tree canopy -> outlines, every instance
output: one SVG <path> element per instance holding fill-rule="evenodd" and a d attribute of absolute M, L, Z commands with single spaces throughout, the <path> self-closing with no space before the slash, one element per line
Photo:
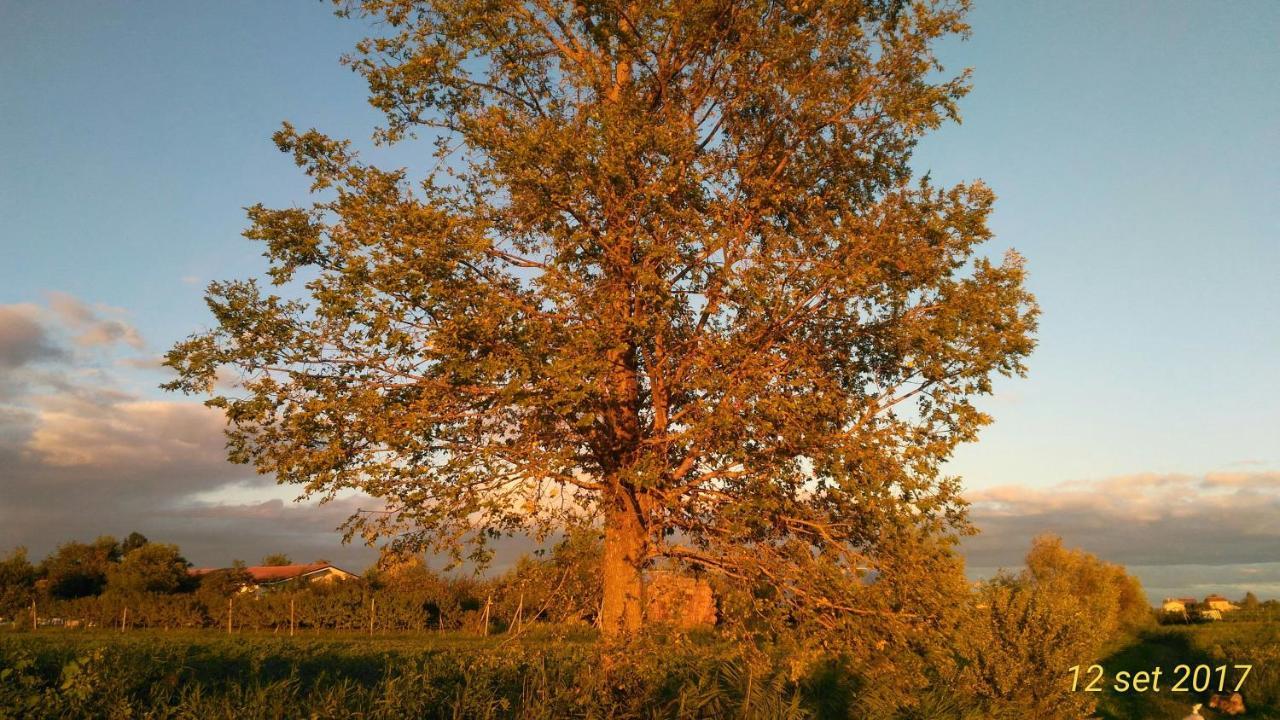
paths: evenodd
<path fill-rule="evenodd" d="M 134 550 L 148 544 L 149 540 L 139 532 L 132 531 L 121 544 L 120 551 L 122 555 L 127 555 Z"/>
<path fill-rule="evenodd" d="M 107 574 L 109 590 L 124 593 L 172 593 L 183 587 L 188 581 L 189 562 L 181 556 L 179 548 L 173 544 L 145 542 L 127 553 L 109 569 Z"/>
<path fill-rule="evenodd" d="M 1105 637 L 1113 635 L 1119 630 L 1131 630 L 1150 624 L 1154 619 L 1149 601 L 1138 579 L 1128 573 L 1124 566 L 1104 561 L 1083 550 L 1066 548 L 1059 536 L 1042 535 L 1035 538 L 1025 560 L 1027 566 L 1022 576 L 1026 583 L 1045 587 L 1065 597 L 1075 598 L 1084 612 L 1090 613 L 1090 623 Z"/>
<path fill-rule="evenodd" d="M 274 139 L 313 180 L 311 208 L 250 207 L 248 237 L 264 244 L 270 289 L 255 279 L 212 283 L 206 295 L 216 326 L 173 347 L 166 360 L 180 375 L 168 388 L 210 394 L 229 419 L 230 457 L 326 498 L 351 488 L 383 500 L 384 508 L 352 517 L 348 533 L 484 559 L 487 540 L 503 532 L 542 532 L 596 520 L 604 532 L 602 627 L 609 636 L 635 632 L 642 624 L 643 569 L 661 561 L 694 566 L 745 586 L 768 588 L 768 605 L 828 628 L 852 618 L 917 617 L 930 613 L 929 573 L 947 566 L 948 539 L 967 529 L 958 481 L 942 474 L 941 464 L 990 419 L 972 404 L 998 374 L 1019 374 L 1033 345 L 1036 309 L 1016 253 L 996 262 L 981 252 L 995 195 L 981 182 L 942 188 L 912 174 L 912 150 L 922 136 L 956 114 L 968 77 L 946 75 L 931 51 L 937 39 L 966 32 L 964 2 L 701 0 L 485 3 L 472 0 L 368 0 L 339 4 L 339 12 L 378 21 L 347 62 L 368 81 L 371 103 L 386 115 L 376 141 L 431 140 L 437 152 L 422 168 L 382 169 L 363 162 L 349 142 L 286 124 Z M 238 378 L 234 391 L 217 382 L 226 367 Z"/>
<path fill-rule="evenodd" d="M 1057 535 L 1036 536 L 1025 559 L 1026 568 L 1017 575 L 1002 572 L 978 588 L 978 604 L 962 622 L 955 644 L 963 677 L 984 706 L 982 718 L 1076 718 L 1093 716 L 1097 697 L 1060 682 L 1065 668 L 1086 667 L 1098 660 L 1107 642 L 1131 635 L 1151 624 L 1155 616 L 1139 581 L 1122 566 L 1110 563 L 1082 550 L 1066 548 Z"/>
<path fill-rule="evenodd" d="M 120 547 L 112 536 L 101 536 L 91 544 L 74 541 L 64 543 L 41 562 L 40 571 L 47 583 L 50 594 L 60 598 L 73 598 L 98 594 L 105 586 L 110 565 L 120 559 Z"/>

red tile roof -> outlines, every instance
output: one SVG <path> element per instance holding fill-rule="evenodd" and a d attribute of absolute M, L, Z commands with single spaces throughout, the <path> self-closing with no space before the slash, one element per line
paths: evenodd
<path fill-rule="evenodd" d="M 296 564 L 276 566 L 252 566 L 244 568 L 251 581 L 256 584 L 260 584 L 280 582 L 298 578 L 328 568 L 333 568 L 344 573 L 341 569 L 328 563 L 310 563 L 308 564 Z M 192 568 L 187 571 L 191 576 L 199 576 L 220 571 L 229 570 L 229 568 Z"/>
<path fill-rule="evenodd" d="M 246 572 L 255 583 L 264 583 L 277 582 L 292 579 L 320 570 L 331 567 L 329 563 L 311 563 L 309 564 L 300 564 L 273 566 L 254 566 L 246 568 Z"/>

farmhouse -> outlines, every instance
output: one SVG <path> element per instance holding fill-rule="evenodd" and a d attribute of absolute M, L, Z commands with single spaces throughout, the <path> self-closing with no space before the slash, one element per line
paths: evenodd
<path fill-rule="evenodd" d="M 1194 598 L 1164 598 L 1161 608 L 1163 612 L 1170 613 L 1185 613 L 1194 606 L 1198 601 Z"/>
<path fill-rule="evenodd" d="M 1214 594 L 1206 597 L 1203 604 L 1210 610 L 1225 612 L 1239 609 L 1239 607 L 1223 596 Z"/>
<path fill-rule="evenodd" d="M 1237 605 L 1221 595 L 1212 594 L 1205 597 L 1204 601 L 1200 602 L 1193 598 L 1165 598 L 1160 609 L 1165 613 L 1200 620 L 1221 620 L 1224 613 L 1240 609 Z"/>
<path fill-rule="evenodd" d="M 292 582 L 319 583 L 329 583 L 340 580 L 359 579 L 356 575 L 325 562 L 317 563 L 245 567 L 244 571 L 248 581 L 242 591 L 267 588 Z M 233 568 L 201 568 L 189 570 L 191 575 L 200 576 L 216 572 L 231 572 Z"/>

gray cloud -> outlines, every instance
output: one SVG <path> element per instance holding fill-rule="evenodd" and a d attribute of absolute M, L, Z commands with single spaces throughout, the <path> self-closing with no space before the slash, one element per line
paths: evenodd
<path fill-rule="evenodd" d="M 159 528 L 162 519 L 188 504 L 193 496 L 232 484 L 245 484 L 251 488 L 270 484 L 270 479 L 257 477 L 250 469 L 228 463 L 224 458 L 221 417 L 197 403 L 144 400 L 111 388 L 97 393 L 82 387 L 77 392 L 36 396 L 27 407 L 0 414 L 0 515 L 0 545 L 27 544 L 37 556 L 64 540 L 91 538 L 101 534 L 117 534 Z M 181 543 L 182 537 L 164 538 Z"/>
<path fill-rule="evenodd" d="M 971 566 L 982 568 L 1019 566 L 1033 536 L 1048 532 L 1062 536 L 1067 543 L 1132 568 L 1153 593 L 1180 588 L 1189 592 L 1202 583 L 1224 583 L 1231 586 L 1280 587 L 1280 471 L 1208 473 L 1203 475 L 1140 474 L 1040 488 L 1007 486 L 971 491 L 972 519 L 983 532 L 965 541 L 962 548 Z M 1250 566 L 1256 572 L 1229 580 L 1224 576 Z M 1156 572 L 1155 568 L 1183 568 L 1169 573 Z M 1221 568 L 1213 573 L 1202 568 Z"/>
<path fill-rule="evenodd" d="M 49 309 L 32 304 L 0 305 L 0 548 L 25 543 L 38 558 L 61 541 L 136 531 L 181 545 L 190 559 L 202 565 L 224 564 L 235 558 L 254 560 L 269 552 L 286 552 L 302 560 L 323 557 L 362 568 L 374 553 L 360 546 L 342 546 L 336 529 L 360 503 L 352 498 L 323 505 L 275 500 L 271 479 L 225 461 L 222 415 L 195 402 L 170 396 L 148 397 L 106 370 L 151 372 L 160 368 L 155 357 L 112 357 L 114 351 L 142 345 L 141 336 L 120 318 L 124 311 L 88 304 L 66 294 L 51 293 Z M 1202 475 L 1144 474 L 1042 488 L 1010 486 L 971 491 L 972 518 L 984 532 L 962 546 L 972 569 L 1019 565 L 1034 535 L 1049 531 L 1104 558 L 1133 567 L 1152 592 L 1195 592 L 1198 587 L 1280 589 L 1280 472 L 1253 470 Z M 499 545 L 499 568 L 530 546 L 528 540 L 512 539 Z"/>
<path fill-rule="evenodd" d="M 193 496 L 235 483 L 252 489 L 272 482 L 225 460 L 222 416 L 195 401 L 147 398 L 104 369 L 113 365 L 110 355 L 119 346 L 141 347 L 141 334 L 118 318 L 124 311 L 88 304 L 64 293 L 49 293 L 49 307 L 27 304 L 0 306 L 0 548 L 24 543 L 39 557 L 60 542 L 159 527 L 158 519 L 191 502 Z"/>
<path fill-rule="evenodd" d="M 203 564 L 219 565 L 240 558 L 252 564 L 268 553 L 282 551 L 298 561 L 326 560 L 358 572 L 376 559 L 376 551 L 357 543 L 344 546 L 339 543 L 338 527 L 359 507 L 371 508 L 380 506 L 369 498 L 347 498 L 323 504 L 312 502 L 286 502 L 280 499 L 243 503 L 202 503 L 174 509 L 156 519 L 155 530 L 164 537 L 181 537 L 183 547 L 192 559 L 200 558 Z"/>
<path fill-rule="evenodd" d="M 321 504 L 316 502 L 288 502 L 278 499 L 248 503 L 203 503 L 180 509 L 166 515 L 160 527 L 181 534 L 192 547 L 218 549 L 209 556 L 253 561 L 277 548 L 285 548 L 294 560 L 324 559 L 350 569 L 365 568 L 377 558 L 377 551 L 356 541 L 343 547 L 336 542 L 337 528 L 359 509 L 375 509 L 383 506 L 378 500 L 362 495 L 352 495 Z M 514 564 L 519 557 L 535 547 L 535 542 L 526 536 L 513 536 L 490 542 L 495 555 L 489 569 L 500 571 Z M 445 558 L 439 558 L 435 564 L 443 567 Z"/>
<path fill-rule="evenodd" d="M 1209 594 L 1217 593 L 1232 598 L 1242 598 L 1246 592 L 1253 592 L 1260 598 L 1280 598 L 1280 561 L 1276 562 L 1232 565 L 1200 565 L 1194 564 L 1129 566 L 1129 570 L 1140 578 L 1148 594 L 1155 600 L 1166 597 L 1185 596 L 1202 597 Z"/>
<path fill-rule="evenodd" d="M 273 479 L 226 460 L 222 413 L 183 397 L 146 395 L 112 372 L 145 373 L 145 386 L 153 387 L 164 370 L 155 356 L 115 356 L 116 351 L 142 346 L 141 336 L 124 322 L 111 318 L 124 312 L 83 302 L 65 293 L 48 293 L 49 307 L 30 304 L 0 306 L 0 553 L 21 543 L 39 558 L 67 540 L 138 531 L 154 539 L 177 543 L 189 559 L 200 565 L 224 565 L 237 558 L 252 562 L 271 552 L 284 552 L 299 560 L 325 558 L 356 570 L 367 567 L 377 552 L 360 544 L 343 545 L 337 528 L 359 507 L 378 507 L 370 498 L 346 498 L 327 503 L 281 501 Z M 530 545 L 525 540 L 501 542 L 497 566 L 509 563 Z M 232 386 L 236 378 L 229 373 L 219 382 Z"/>
<path fill-rule="evenodd" d="M 41 322 L 39 308 L 30 304 L 0 305 L 0 371 L 8 371 L 37 362 L 59 359 L 65 356 L 65 352 L 56 345 L 48 330 Z"/>

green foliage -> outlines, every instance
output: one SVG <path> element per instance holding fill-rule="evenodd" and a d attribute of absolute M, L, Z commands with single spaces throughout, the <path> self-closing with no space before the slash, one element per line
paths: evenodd
<path fill-rule="evenodd" d="M 123 556 L 120 562 L 113 564 L 108 570 L 107 590 L 116 593 L 174 593 L 189 585 L 188 568 L 190 564 L 181 555 L 177 545 L 154 543 L 143 543 Z"/>
<path fill-rule="evenodd" d="M 602 598 L 601 575 L 601 547 L 598 530 L 583 528 L 569 534 L 552 548 L 547 557 L 522 557 L 514 568 L 495 581 L 494 615 L 504 625 L 511 625 L 519 611 L 521 622 L 546 621 L 554 624 L 587 623 L 594 622 Z"/>
<path fill-rule="evenodd" d="M 1191 625 L 1165 626 L 1145 632 L 1120 644 L 1100 662 L 1110 673 L 1144 671 L 1160 668 L 1164 678 L 1178 678 L 1175 668 L 1180 665 L 1215 667 L 1221 665 L 1249 664 L 1253 666 L 1241 690 L 1247 707 L 1246 718 L 1280 719 L 1280 622 L 1254 621 L 1220 622 Z M 1209 694 L 1179 693 L 1117 693 L 1108 688 L 1099 707 L 1099 716 L 1108 720 L 1144 720 L 1148 718 L 1185 717 L 1189 702 L 1207 702 Z M 1208 719 L 1225 717 L 1206 708 L 1202 712 Z M 1232 673 L 1228 682 L 1233 684 L 1240 675 Z"/>
<path fill-rule="evenodd" d="M 822 699 L 778 670 L 746 661 L 729 646 L 688 644 L 636 646 L 626 660 L 605 667 L 599 650 L 588 643 L 561 640 L 553 645 L 541 638 L 500 645 L 475 638 L 442 638 L 436 642 L 383 640 L 374 644 L 355 637 L 327 640 L 250 636 L 227 639 L 208 634 L 135 635 L 0 636 L 0 717 L 205 717 L 528 718 L 771 718 L 836 717 L 815 713 Z"/>
<path fill-rule="evenodd" d="M 1272 708 L 1280 718 L 1280 623 L 1267 623 L 1235 624 L 1205 631 L 1192 633 L 1192 643 L 1206 654 L 1213 664 L 1230 663 L 1245 663 L 1253 665 L 1255 674 L 1250 677 L 1246 695 L 1254 705 Z"/>
<path fill-rule="evenodd" d="M 1083 551 L 1064 548 L 1059 537 L 1037 536 L 1026 558 L 1026 569 L 1018 576 L 1002 574 L 980 588 L 975 611 L 964 621 L 955 640 L 961 679 L 981 701 L 985 717 L 1076 720 L 1092 711 L 1097 696 L 1071 690 L 1067 668 L 1074 666 L 1086 667 L 1097 659 L 1105 645 L 1153 624 L 1153 615 L 1140 584 L 1120 566 L 1107 563 Z"/>
<path fill-rule="evenodd" d="M 138 532 L 134 531 L 129 534 L 121 544 L 121 554 L 126 555 L 135 550 L 147 544 L 149 541 L 145 536 Z"/>
<path fill-rule="evenodd" d="M 1095 699 L 1088 694 L 1071 691 L 1067 669 L 1076 665 L 1086 666 L 1095 659 L 1107 636 L 1103 628 L 1097 625 L 1088 607 L 1078 599 L 1051 586 L 1006 581 L 989 583 L 979 595 L 979 604 L 973 620 L 957 638 L 964 676 L 983 705 L 987 718 L 1012 720 L 1026 718 L 1049 720 L 1076 720 L 1089 715 Z"/>
<path fill-rule="evenodd" d="M 91 544 L 72 541 L 61 545 L 41 563 L 40 573 L 46 581 L 49 594 L 56 598 L 72 598 L 96 595 L 105 588 L 109 566 L 120 558 L 120 549 L 114 538 L 105 535 Z"/>
<path fill-rule="evenodd" d="M 285 566 L 293 564 L 291 559 L 287 554 L 279 553 L 270 554 L 262 558 L 261 565 L 266 566 Z"/>
<path fill-rule="evenodd" d="M 485 599 L 493 593 L 492 586 L 470 578 L 449 578 L 430 575 L 413 584 L 390 582 L 385 574 L 369 580 L 289 584 L 259 591 L 241 592 L 243 581 L 234 570 L 205 574 L 194 592 L 147 591 L 135 582 L 101 595 L 65 600 L 54 599 L 40 602 L 40 617 L 60 619 L 91 627 L 118 627 L 127 608 L 130 628 L 226 628 L 229 605 L 233 630 L 288 630 L 292 621 L 297 629 L 308 631 L 337 631 L 369 630 L 371 618 L 377 632 L 462 630 L 481 632 L 481 612 Z M 511 617 L 493 609 L 490 616 L 495 630 L 509 626 Z M 532 608 L 522 616 L 525 623 L 534 621 Z M 537 619 L 546 624 L 546 616 Z"/>
<path fill-rule="evenodd" d="M 1082 550 L 1064 548 L 1059 537 L 1044 535 L 1036 538 L 1026 558 L 1025 581 L 1065 596 L 1074 597 L 1080 605 L 1092 614 L 1091 620 L 1105 637 L 1109 637 L 1121 631 L 1132 631 L 1151 626 L 1154 622 L 1155 616 L 1138 580 L 1127 573 L 1123 566 L 1105 562 Z"/>
<path fill-rule="evenodd" d="M 609 668 L 590 634 L 531 633 L 514 640 L 455 633 L 384 635 L 372 640 L 357 634 L 287 637 L 272 633 L 160 632 L 45 631 L 36 634 L 0 632 L 0 719 L 92 717 L 201 718 L 521 718 L 525 719 L 630 718 L 806 718 L 878 720 L 1047 720 L 1086 717 L 1086 713 L 1042 703 L 1020 705 L 972 694 L 960 680 L 938 677 L 931 688 L 908 692 L 896 688 L 895 678 L 871 675 L 855 665 L 828 662 L 792 679 L 782 656 L 746 653 L 736 644 L 671 635 L 635 645 Z M 1280 718 L 1279 624 L 1247 626 L 1221 624 L 1162 630 L 1104 661 L 1109 669 L 1137 670 L 1189 661 L 1254 663 L 1246 694 L 1250 718 Z M 1103 694 L 1099 715 L 1110 720 L 1145 720 L 1185 715 L 1189 702 L 1205 698 Z M 875 700 L 875 683 L 898 691 L 898 707 Z M 1001 607 L 1026 610 L 1029 596 L 1014 598 L 1007 586 L 998 593 L 1011 601 Z M 1044 635 L 1024 624 L 1028 638 Z M 1032 699 L 1037 690 L 1026 687 L 1021 696 Z"/>
<path fill-rule="evenodd" d="M 12 618 L 25 609 L 34 594 L 37 575 L 36 569 L 28 559 L 26 547 L 17 547 L 6 557 L 0 561 L 0 619 Z"/>
<path fill-rule="evenodd" d="M 204 604 L 215 606 L 237 593 L 251 582 L 245 568 L 244 562 L 236 561 L 231 568 L 212 571 L 199 576 L 195 594 Z"/>

